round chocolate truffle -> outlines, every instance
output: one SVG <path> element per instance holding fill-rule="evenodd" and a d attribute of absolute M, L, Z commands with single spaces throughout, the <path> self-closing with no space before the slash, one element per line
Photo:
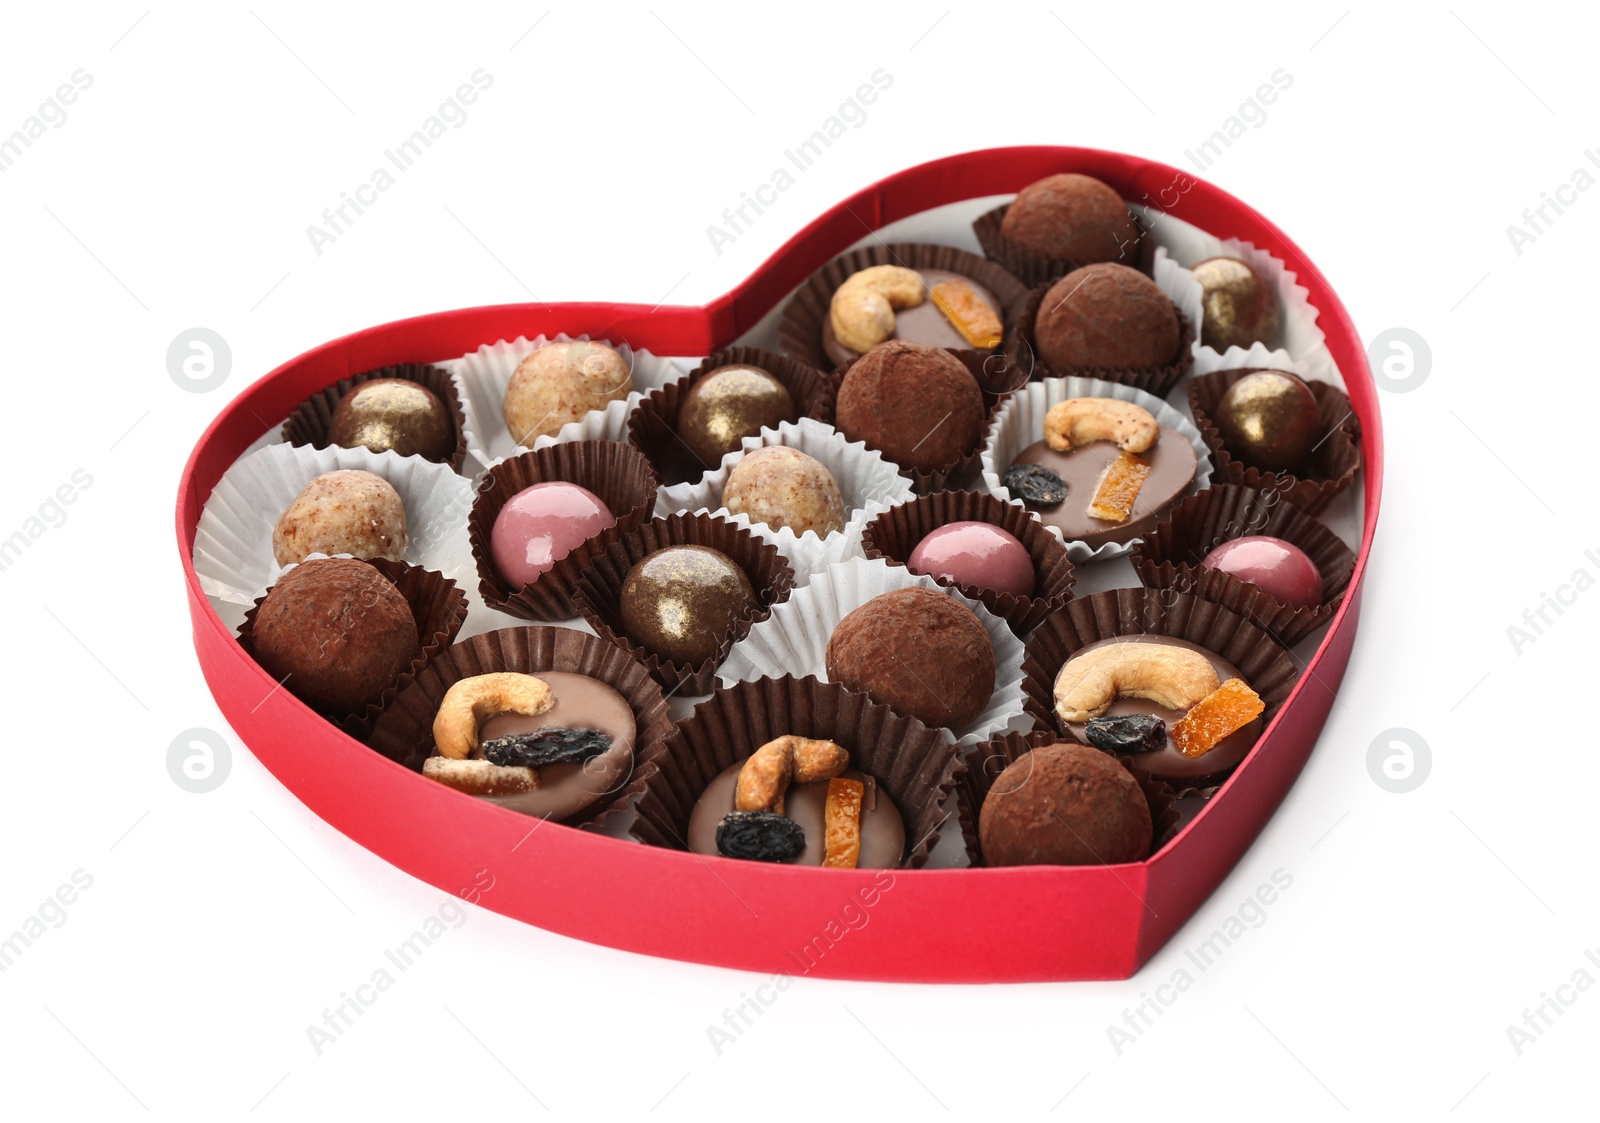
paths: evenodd
<path fill-rule="evenodd" d="M 610 401 L 625 399 L 632 388 L 631 372 L 622 354 L 604 343 L 586 341 L 565 341 L 548 343 L 529 354 L 520 363 L 509 382 L 503 402 L 506 426 L 518 444 L 531 447 L 538 436 L 556 434 L 564 424 L 577 421 L 590 411 L 604 408 Z"/>
<path fill-rule="evenodd" d="M 420 655 L 417 625 L 408 603 L 391 582 L 369 564 L 351 559 L 330 558 L 309 560 L 288 571 L 270 590 L 256 615 L 251 635 L 255 658 L 287 690 L 319 710 L 340 715 L 357 711 L 393 683 Z"/>
<path fill-rule="evenodd" d="M 1258 587 L 1283 604 L 1300 608 L 1314 608 L 1322 603 L 1323 581 L 1318 568 L 1306 553 L 1291 543 L 1276 537 L 1253 535 L 1227 541 L 1213 549 L 1202 561 L 1203 566 L 1233 575 Z"/>
<path fill-rule="evenodd" d="M 982 714 L 995 688 L 996 663 L 991 639 L 971 610 L 947 594 L 915 586 L 880 595 L 846 615 L 834 630 L 826 650 L 826 669 L 829 680 L 868 694 L 875 700 L 932 727 L 966 728 Z"/>
<path fill-rule="evenodd" d="M 331 442 L 342 447 L 365 447 L 375 452 L 393 451 L 400 455 L 416 455 L 434 461 L 448 461 L 456 450 L 457 436 L 451 411 L 438 396 L 418 383 L 403 379 L 376 379 L 358 385 L 340 400 L 332 416 L 328 436 Z"/>
<path fill-rule="evenodd" d="M 1034 334 L 1039 355 L 1056 373 L 1090 368 L 1133 369 L 1165 366 L 1178 360 L 1182 334 L 1181 318 L 1172 302 L 1150 278 L 1124 265 L 1108 263 L 1085 266 L 1062 277 L 1044 294 L 1035 317 Z"/>
<path fill-rule="evenodd" d="M 379 558 L 401 561 L 408 543 L 405 507 L 398 493 L 388 481 L 372 473 L 358 470 L 339 470 L 314 477 L 281 515 L 273 532 L 273 554 L 278 565 L 285 566 L 301 562 L 315 552 L 328 555 L 349 554 L 361 559 Z"/>
<path fill-rule="evenodd" d="M 845 522 L 845 504 L 836 480 L 823 464 L 801 451 L 785 446 L 767 446 L 748 453 L 734 466 L 723 492 L 723 503 L 732 514 L 747 514 L 753 523 L 763 523 L 775 530 L 786 527 L 798 535 L 810 531 L 822 537 L 843 529 Z"/>
<path fill-rule="evenodd" d="M 1111 756 L 1084 745 L 1061 743 L 1037 748 L 1014 761 L 995 779 L 979 814 L 979 839 L 985 863 L 990 866 L 1114 864 L 1141 861 L 1149 855 L 1154 830 L 1148 801 L 1134 777 Z"/>
<path fill-rule="evenodd" d="M 985 417 L 983 396 L 975 380 L 961 360 L 947 350 L 901 341 L 889 341 L 870 350 L 850 366 L 839 387 L 836 411 L 837 428 L 851 441 L 859 440 L 901 466 L 927 471 L 945 468 L 978 445 Z"/>
<path fill-rule="evenodd" d="M 714 657 L 741 620 L 760 605 L 748 576 L 735 562 L 719 551 L 691 544 L 658 549 L 636 563 L 625 578 L 620 597 L 621 620 L 626 634 L 653 654 L 671 662 L 697 666 Z"/>
<path fill-rule="evenodd" d="M 1305 460 L 1320 437 L 1318 400 L 1305 382 L 1291 372 L 1264 370 L 1250 373 L 1231 385 L 1215 409 L 1215 422 L 1228 451 L 1247 464 L 1265 472 L 1295 471 Z"/>
<path fill-rule="evenodd" d="M 1003 528 L 982 521 L 957 521 L 937 528 L 923 538 L 908 557 L 907 565 L 912 572 L 945 578 L 956 582 L 1020 596 L 1031 596 L 1037 584 L 1031 557 L 1022 542 Z"/>
<path fill-rule="evenodd" d="M 677 423 L 677 434 L 698 460 L 708 468 L 716 468 L 726 454 L 740 450 L 743 437 L 758 435 L 762 428 L 776 428 L 780 423 L 796 421 L 799 413 L 791 395 L 783 383 L 763 369 L 749 365 L 726 365 L 715 368 L 690 387 L 680 406 Z"/>
<path fill-rule="evenodd" d="M 1221 353 L 1233 346 L 1248 348 L 1255 342 L 1269 342 L 1276 336 L 1279 325 L 1279 302 L 1276 288 L 1255 267 L 1245 261 L 1224 257 L 1214 257 L 1196 264 L 1190 271 L 1202 288 L 1202 308 L 1201 343 Z"/>
<path fill-rule="evenodd" d="M 1123 199 L 1104 182 L 1085 175 L 1067 173 L 1050 176 L 1024 188 L 1008 208 L 1001 224 L 1002 235 L 1023 247 L 1054 258 L 1078 264 L 1136 260 L 1141 233 Z"/>
<path fill-rule="evenodd" d="M 510 585 L 519 588 L 534 581 L 583 542 L 615 524 L 615 518 L 601 499 L 581 486 L 563 481 L 551 481 L 532 485 L 513 496 L 497 514 L 491 533 L 491 550 L 496 568 Z"/>

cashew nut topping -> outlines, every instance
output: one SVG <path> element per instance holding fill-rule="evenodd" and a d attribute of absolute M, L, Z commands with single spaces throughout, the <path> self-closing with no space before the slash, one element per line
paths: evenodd
<path fill-rule="evenodd" d="M 926 286 L 920 274 L 908 268 L 889 265 L 868 267 L 852 275 L 834 292 L 830 307 L 830 320 L 835 337 L 842 346 L 857 352 L 865 352 L 888 339 L 895 331 L 895 310 L 919 306 L 926 297 Z"/>
<path fill-rule="evenodd" d="M 536 769 L 524 766 L 498 766 L 486 760 L 464 760 L 435 755 L 424 761 L 423 775 L 459 791 L 474 795 L 505 795 L 538 790 L 540 786 L 540 779 Z"/>
<path fill-rule="evenodd" d="M 543 714 L 554 706 L 554 696 L 548 684 L 536 677 L 519 673 L 499 672 L 461 679 L 450 687 L 436 715 L 433 726 L 434 741 L 440 756 L 459 760 L 467 759 L 479 743 L 479 725 L 485 719 L 496 714 L 509 712 L 532 716 Z"/>
<path fill-rule="evenodd" d="M 1064 451 L 1097 441 L 1110 440 L 1129 453 L 1143 453 L 1156 443 L 1160 432 L 1159 424 L 1150 412 L 1134 403 L 1111 398 L 1072 398 L 1058 403 L 1050 408 L 1044 420 L 1044 438 L 1054 451 Z"/>
<path fill-rule="evenodd" d="M 747 759 L 738 776 L 735 797 L 735 809 L 741 811 L 769 811 L 782 814 L 784 809 L 784 795 L 791 781 L 805 783 L 834 778 L 849 766 L 849 752 L 832 741 L 787 735 L 764 744 Z"/>
<path fill-rule="evenodd" d="M 1202 654 L 1191 649 L 1153 643 L 1122 642 L 1091 649 L 1067 661 L 1056 677 L 1054 688 L 1057 715 L 1065 722 L 1081 723 L 1104 715 L 1118 697 L 1144 698 L 1170 710 L 1187 711 L 1217 689 L 1221 681 L 1209 660 Z"/>

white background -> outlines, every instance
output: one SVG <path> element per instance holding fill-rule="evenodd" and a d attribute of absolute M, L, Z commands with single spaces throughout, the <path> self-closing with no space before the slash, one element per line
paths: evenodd
<path fill-rule="evenodd" d="M 1592 861 L 1593 733 L 1584 714 L 1600 594 L 1584 593 L 1518 654 L 1506 630 L 1581 568 L 1600 575 L 1593 511 L 1593 257 L 1600 191 L 1589 191 L 1518 255 L 1505 229 L 1571 176 L 1600 136 L 1592 88 L 1592 31 L 1561 12 L 1481 4 L 1400 12 L 1397 5 L 1064 5 L 1056 9 L 872 5 L 632 9 L 296 4 L 161 6 L 10 5 L 0 35 L 0 135 L 17 127 L 79 67 L 94 83 L 0 178 L 0 319 L 7 358 L 3 538 L 81 468 L 93 479 L 56 526 L 5 572 L 7 775 L 0 789 L 0 934 L 22 924 L 78 868 L 94 883 L 0 978 L 0 1098 L 12 1116 L 235 1115 L 288 1118 L 478 1113 L 847 1118 L 868 1112 L 1269 1117 L 1362 1114 L 1496 1118 L 1589 1095 L 1600 995 L 1586 990 L 1519 1056 L 1506 1032 L 1600 947 Z M 706 1033 L 760 978 L 588 947 L 476 908 L 320 1057 L 305 1030 L 448 897 L 366 853 L 312 816 L 259 766 L 222 721 L 194 661 L 171 517 L 180 466 L 205 425 L 247 382 L 308 347 L 367 325 L 445 308 L 539 298 L 699 303 L 727 290 L 816 213 L 901 166 L 979 146 L 1052 142 L 1122 149 L 1178 165 L 1280 67 L 1294 84 L 1204 175 L 1272 217 L 1321 265 L 1366 337 L 1403 325 L 1432 344 L 1432 374 L 1412 393 L 1383 395 L 1389 474 L 1355 659 L 1313 759 L 1270 825 L 1197 917 L 1131 982 L 938 988 L 797 981 L 748 1033 L 717 1055 Z M 304 231 L 478 67 L 495 77 L 470 114 L 320 257 Z M 868 116 L 719 257 L 704 232 L 879 67 L 895 78 Z M 1140 1038 L 1117 1055 L 1106 1031 L 1281 867 L 1293 887 Z M 232 347 L 232 374 L 213 394 L 188 393 L 167 376 L 167 344 L 195 325 L 219 331 Z M 231 747 L 231 773 L 214 793 L 193 795 L 168 778 L 168 743 L 194 725 L 218 730 Z M 1409 795 L 1386 792 L 1368 775 L 1368 745 L 1391 726 L 1416 730 L 1432 748 L 1431 773 Z"/>

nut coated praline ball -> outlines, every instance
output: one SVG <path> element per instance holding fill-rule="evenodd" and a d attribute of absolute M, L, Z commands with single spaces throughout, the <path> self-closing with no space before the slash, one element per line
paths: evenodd
<path fill-rule="evenodd" d="M 406 514 L 402 498 L 389 482 L 376 474 L 358 470 L 339 470 L 314 477 L 280 516 L 273 533 L 274 558 L 281 567 L 297 563 L 314 553 L 330 555 L 348 554 L 361 559 L 381 558 L 400 562 L 408 544 Z"/>
<path fill-rule="evenodd" d="M 715 468 L 724 455 L 740 450 L 743 437 L 757 435 L 762 428 L 775 428 L 783 422 L 796 420 L 798 413 L 794 400 L 782 382 L 762 368 L 748 365 L 726 365 L 713 369 L 690 387 L 679 409 L 677 433 L 687 447 L 706 467 Z"/>
<path fill-rule="evenodd" d="M 787 527 L 798 535 L 810 531 L 822 537 L 843 529 L 845 522 L 845 504 L 836 480 L 823 464 L 800 450 L 784 446 L 769 446 L 751 451 L 740 459 L 731 472 L 723 493 L 723 503 L 732 514 L 745 514 L 755 523 L 763 523 L 774 530 Z"/>
<path fill-rule="evenodd" d="M 1319 438 L 1318 401 L 1305 382 L 1292 373 L 1280 371 L 1255 371 L 1234 382 L 1219 401 L 1214 420 L 1229 452 L 1253 467 L 1266 472 L 1292 471 L 1301 466 Z"/>
<path fill-rule="evenodd" d="M 992 644 L 982 624 L 970 609 L 945 593 L 917 587 L 881 594 L 846 615 L 836 627 L 826 649 L 826 667 L 829 680 L 862 692 L 902 714 L 917 718 L 930 727 L 966 728 L 982 713 L 995 687 L 996 665 Z"/>
<path fill-rule="evenodd" d="M 272 587 L 257 613 L 251 635 L 256 660 L 290 692 L 323 712 L 341 714 L 356 711 L 387 688 L 420 654 L 417 625 L 408 603 L 391 582 L 371 566 L 358 560 L 333 558 L 309 560 L 289 571 Z"/>
<path fill-rule="evenodd" d="M 635 564 L 624 580 L 619 602 L 625 633 L 652 653 L 671 662 L 697 666 L 714 656 L 742 619 L 754 611 L 759 603 L 749 578 L 735 562 L 717 550 L 693 545 L 679 545 L 656 550 Z"/>
<path fill-rule="evenodd" d="M 1201 343 L 1221 353 L 1233 346 L 1248 349 L 1254 342 L 1268 342 L 1276 336 L 1279 325 L 1279 303 L 1276 288 L 1253 265 L 1241 260 L 1217 256 L 1196 264 L 1190 272 L 1202 288 L 1202 308 Z"/>
<path fill-rule="evenodd" d="M 340 400 L 333 413 L 328 436 L 331 442 L 342 447 L 365 447 L 375 452 L 393 451 L 402 456 L 415 455 L 434 461 L 447 461 L 456 450 L 457 438 L 450 410 L 438 396 L 418 383 L 403 379 L 375 379 L 355 387 Z"/>
<path fill-rule="evenodd" d="M 1044 294 L 1035 317 L 1034 336 L 1040 358 L 1057 372 L 1089 368 L 1130 369 L 1157 367 L 1178 361 L 1183 326 L 1175 306 L 1152 280 L 1136 270 L 1123 265 L 1110 263 L 1085 266 L 1062 277 Z"/>
<path fill-rule="evenodd" d="M 585 341 L 557 341 L 542 346 L 521 360 L 508 385 L 503 404 L 507 430 L 519 444 L 531 447 L 537 437 L 556 434 L 564 424 L 578 420 L 592 410 L 602 409 L 612 400 L 624 400 L 632 389 L 631 371 L 621 353 L 603 343 Z"/>
<path fill-rule="evenodd" d="M 930 472 L 948 466 L 978 445 L 985 416 L 983 397 L 977 383 L 965 365 L 948 350 L 893 339 L 871 349 L 850 366 L 839 387 L 836 410 L 836 427 L 851 441 L 859 440 L 901 466 Z"/>
<path fill-rule="evenodd" d="M 1149 855 L 1154 827 L 1148 802 L 1134 777 L 1112 757 L 1088 746 L 1062 743 L 1040 747 L 1018 758 L 996 778 L 979 813 L 980 846 L 988 866 L 1113 864 L 1140 861 Z"/>
<path fill-rule="evenodd" d="M 1009 207 L 1001 224 L 1002 235 L 1022 246 L 1057 259 L 1081 264 L 1134 260 L 1141 233 L 1125 203 L 1111 187 L 1092 177 L 1070 173 L 1050 176 L 1024 188 Z"/>

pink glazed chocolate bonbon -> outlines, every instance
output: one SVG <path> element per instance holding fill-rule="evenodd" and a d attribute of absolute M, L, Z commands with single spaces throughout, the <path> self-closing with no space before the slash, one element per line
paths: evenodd
<path fill-rule="evenodd" d="M 518 587 L 531 583 L 583 542 L 615 524 L 615 518 L 604 502 L 582 486 L 559 481 L 534 484 L 515 495 L 498 513 L 491 533 L 491 549 L 496 567 L 508 582 Z"/>
<path fill-rule="evenodd" d="M 1268 536 L 1247 536 L 1222 543 L 1208 554 L 1201 563 L 1206 567 L 1230 574 L 1255 585 L 1282 603 L 1296 608 L 1311 608 L 1323 603 L 1323 579 L 1315 564 L 1305 552 L 1285 540 Z"/>
<path fill-rule="evenodd" d="M 907 563 L 910 571 L 1018 596 L 1030 596 L 1035 592 L 1036 581 L 1032 558 L 1021 541 L 1000 527 L 977 521 L 958 521 L 937 528 L 926 535 L 910 554 Z"/>

